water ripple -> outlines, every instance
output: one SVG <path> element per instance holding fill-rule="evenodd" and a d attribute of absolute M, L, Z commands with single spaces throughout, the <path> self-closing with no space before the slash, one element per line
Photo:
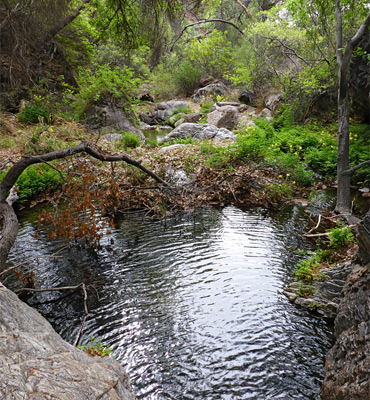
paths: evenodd
<path fill-rule="evenodd" d="M 291 306 L 281 294 L 281 290 L 292 275 L 292 268 L 297 259 L 293 251 L 306 245 L 299 235 L 305 216 L 296 207 L 282 211 L 274 216 L 262 211 L 246 212 L 230 206 L 221 211 L 212 209 L 172 217 L 164 221 L 155 221 L 140 215 L 125 218 L 117 229 L 103 238 L 101 251 L 94 255 L 83 249 L 66 251 L 64 261 L 39 261 L 38 285 L 74 284 L 79 280 L 103 283 L 103 287 L 89 291 L 90 316 L 84 336 L 97 335 L 114 348 L 115 355 L 127 369 L 139 399 L 224 400 L 243 399 L 317 399 L 323 372 L 323 357 L 330 346 L 331 330 L 325 323 Z M 64 310 L 57 312 L 45 303 L 38 306 L 65 338 L 73 342 L 82 316 L 81 295 L 63 300 Z M 33 225 L 25 223 L 21 230 L 18 244 L 11 257 L 15 260 L 25 248 L 29 254 L 49 254 L 58 244 L 49 244 L 46 240 L 35 242 Z M 46 294 L 37 299 L 50 299 Z"/>

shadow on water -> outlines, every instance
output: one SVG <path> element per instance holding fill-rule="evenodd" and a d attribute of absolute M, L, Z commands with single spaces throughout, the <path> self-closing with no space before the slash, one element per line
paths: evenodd
<path fill-rule="evenodd" d="M 295 250 L 309 248 L 310 244 L 300 237 L 307 217 L 302 208 L 291 206 L 273 214 L 265 210 L 244 211 L 231 206 L 220 210 L 209 208 L 190 213 L 179 214 L 160 221 L 137 214 L 125 216 L 111 233 L 104 236 L 101 249 L 95 252 L 83 247 L 70 247 L 62 252 L 63 259 L 40 259 L 37 266 L 37 287 L 74 285 L 82 281 L 95 287 L 89 289 L 89 317 L 85 331 L 85 340 L 93 334 L 114 348 L 114 355 L 127 369 L 139 399 L 187 399 L 191 400 L 268 399 L 319 399 L 319 390 L 323 375 L 325 354 L 332 345 L 332 327 L 322 320 L 292 306 L 282 294 L 282 288 L 292 279 L 294 267 L 299 258 Z M 78 331 L 83 313 L 82 295 L 77 291 L 67 296 L 63 293 L 42 293 L 30 300 L 68 342 L 73 342 Z M 59 242 L 50 243 L 44 236 L 39 241 L 34 238 L 36 223 L 25 220 L 22 224 L 19 236 L 9 261 L 17 261 L 37 255 L 48 255 L 65 245 Z"/>

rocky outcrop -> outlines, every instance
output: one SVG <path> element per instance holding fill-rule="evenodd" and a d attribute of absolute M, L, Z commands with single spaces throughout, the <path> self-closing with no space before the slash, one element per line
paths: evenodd
<path fill-rule="evenodd" d="M 207 120 L 208 124 L 213 125 L 219 128 L 225 128 L 229 130 L 235 129 L 237 127 L 239 119 L 239 112 L 237 107 L 233 105 L 226 105 L 218 107 L 213 111 L 209 113 Z"/>
<path fill-rule="evenodd" d="M 338 308 L 338 313 L 335 322 L 335 335 L 337 339 L 334 346 L 327 355 L 325 379 L 320 393 L 323 400 L 345 400 L 349 399 L 368 400 L 370 391 L 370 262 L 363 266 L 356 266 L 348 277 L 347 281 L 342 293 L 343 297 Z M 370 212 L 368 212 L 358 230 L 359 260 L 368 260 L 370 252 Z"/>
<path fill-rule="evenodd" d="M 176 139 L 192 138 L 196 140 L 216 139 L 221 140 L 236 140 L 236 136 L 230 131 L 224 128 L 220 128 L 220 129 L 215 126 L 207 124 L 183 123 L 178 127 L 168 134 L 163 138 L 162 137 L 162 142 L 167 142 L 171 140 Z"/>
<path fill-rule="evenodd" d="M 193 100 L 193 101 L 198 102 L 202 101 L 204 98 L 209 97 L 212 95 L 215 96 L 221 96 L 225 95 L 227 90 L 225 86 L 221 83 L 213 83 L 201 88 L 192 96 Z"/>
<path fill-rule="evenodd" d="M 299 282 L 293 282 L 284 290 L 284 294 L 288 297 L 291 302 L 298 306 L 314 311 L 321 316 L 330 319 L 334 320 L 337 315 L 339 305 L 342 298 L 342 291 L 345 285 L 347 278 L 352 270 L 352 266 L 351 262 L 344 262 L 344 263 L 331 267 L 325 268 L 320 271 L 324 279 L 312 282 L 312 284 L 307 284 Z"/>
<path fill-rule="evenodd" d="M 115 100 L 109 97 L 103 98 L 99 100 L 99 103 L 91 103 L 85 110 L 85 123 L 94 131 L 98 131 L 104 134 L 109 134 L 121 132 L 129 132 L 135 134 L 143 141 L 145 141 L 145 137 L 141 131 L 136 125 L 136 121 L 133 112 L 130 110 L 128 105 L 125 107 L 120 104 Z"/>
<path fill-rule="evenodd" d="M 147 113 L 143 113 L 139 116 L 141 121 L 148 125 L 160 125 L 167 124 L 169 118 L 173 113 L 174 111 L 182 108 L 184 109 L 189 107 L 188 101 L 176 100 L 172 100 L 157 104 L 154 108 Z"/>
<path fill-rule="evenodd" d="M 6 400 L 66 399 L 81 400 L 134 400 L 135 396 L 132 392 L 127 375 L 118 362 L 109 357 L 91 357 L 84 352 L 77 349 L 63 340 L 40 314 L 18 299 L 16 295 L 0 284 L 0 398 Z"/>

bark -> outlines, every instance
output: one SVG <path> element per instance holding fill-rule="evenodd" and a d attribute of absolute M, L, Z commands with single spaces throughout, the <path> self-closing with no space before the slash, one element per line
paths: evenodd
<path fill-rule="evenodd" d="M 113 162 L 123 161 L 140 169 L 158 182 L 165 186 L 170 185 L 153 172 L 145 167 L 139 162 L 123 154 L 117 155 L 105 155 L 92 146 L 87 142 L 83 142 L 73 147 L 63 150 L 56 151 L 39 155 L 25 156 L 22 158 L 11 167 L 0 184 L 0 218 L 2 218 L 2 230 L 0 238 L 0 272 L 4 270 L 6 261 L 10 250 L 16 239 L 18 231 L 18 220 L 16 215 L 12 206 L 8 204 L 6 200 L 8 193 L 16 182 L 18 178 L 21 174 L 28 166 L 39 163 L 48 162 L 53 160 L 65 158 L 80 153 L 86 153 L 93 157 L 102 161 Z"/>
<path fill-rule="evenodd" d="M 351 214 L 350 179 L 350 174 L 347 172 L 350 170 L 349 159 L 349 71 L 351 59 L 353 51 L 358 44 L 360 40 L 369 28 L 370 24 L 370 14 L 369 14 L 356 33 L 348 42 L 343 53 L 342 15 L 340 0 L 336 0 L 337 41 L 336 47 L 337 55 L 337 67 L 339 88 L 338 91 L 338 144 L 337 167 L 337 199 L 335 211 L 341 214 Z"/>

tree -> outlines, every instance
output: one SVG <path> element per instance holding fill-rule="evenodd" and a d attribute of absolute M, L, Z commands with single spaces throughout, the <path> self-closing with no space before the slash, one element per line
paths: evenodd
<path fill-rule="evenodd" d="M 344 48 L 343 32 L 342 9 L 340 0 L 336 0 L 335 4 L 336 8 L 337 35 L 336 48 L 337 67 L 338 77 L 338 145 L 337 168 L 337 198 L 335 210 L 341 214 L 351 214 L 350 181 L 351 175 L 359 168 L 366 164 L 370 164 L 370 160 L 351 168 L 349 162 L 349 72 L 352 54 L 361 39 L 365 34 L 369 34 L 370 20 L 370 12 L 355 34 L 349 39 Z"/>
<path fill-rule="evenodd" d="M 9 252 L 15 241 L 18 233 L 18 220 L 8 195 L 15 184 L 18 178 L 27 167 L 34 164 L 42 163 L 73 156 L 80 153 L 85 153 L 96 159 L 106 162 L 114 162 L 123 161 L 138 168 L 150 176 L 162 185 L 168 186 L 168 183 L 166 182 L 157 175 L 137 161 L 123 154 L 119 155 L 109 155 L 103 154 L 92 145 L 87 142 L 82 142 L 79 144 L 67 149 L 52 152 L 38 155 L 24 156 L 11 167 L 3 179 L 0 184 L 0 218 L 2 218 L 2 233 L 0 237 L 0 272 L 5 269 L 5 265 Z"/>

